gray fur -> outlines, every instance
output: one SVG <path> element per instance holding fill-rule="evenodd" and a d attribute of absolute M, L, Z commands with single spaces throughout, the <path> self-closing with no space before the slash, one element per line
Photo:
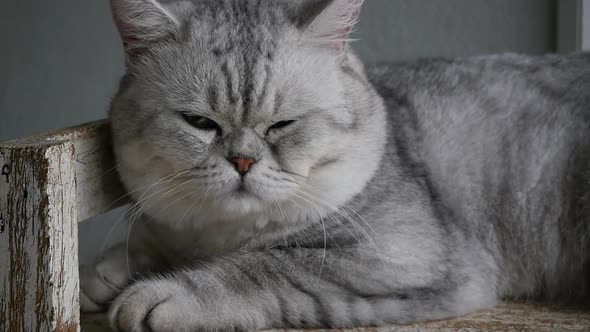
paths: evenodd
<path fill-rule="evenodd" d="M 82 272 L 83 310 L 99 310 L 116 297 L 110 308 L 112 325 L 123 331 L 249 330 L 274 327 L 344 327 L 391 324 L 450 317 L 493 306 L 499 299 L 512 298 L 587 303 L 589 290 L 590 236 L 588 217 L 590 126 L 590 55 L 532 57 L 509 55 L 450 60 L 437 59 L 369 68 L 367 73 L 341 37 L 342 31 L 349 31 L 361 1 L 275 1 L 231 0 L 165 4 L 161 12 L 148 0 L 114 0 L 114 7 L 128 52 L 128 70 L 112 108 L 113 139 L 121 177 L 136 202 L 129 245 L 116 246 Z M 209 117 L 220 125 L 220 130 L 205 131 L 189 126 L 179 112 Z M 243 180 L 227 159 L 235 155 L 258 160 Z M 156 11 L 161 26 L 143 32 L 140 42 L 126 24 L 146 25 Z M 150 5 L 149 15 L 121 16 L 120 8 L 139 10 Z M 285 128 L 268 131 L 274 123 L 298 120 Z M 141 275 L 130 287 L 130 272 Z"/>

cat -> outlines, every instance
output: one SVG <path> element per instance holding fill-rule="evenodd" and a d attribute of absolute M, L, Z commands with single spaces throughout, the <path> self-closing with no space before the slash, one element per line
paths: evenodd
<path fill-rule="evenodd" d="M 587 304 L 590 282 L 590 164 L 590 54 L 533 56 L 503 55 L 456 59 L 430 59 L 365 67 L 350 48 L 349 36 L 359 16 L 362 0 L 203 0 L 164 2 L 156 0 L 111 0 L 114 17 L 126 49 L 127 70 L 111 108 L 112 138 L 120 176 L 134 202 L 128 240 L 104 252 L 93 265 L 81 267 L 81 305 L 83 311 L 109 310 L 111 325 L 118 331 L 217 331 L 274 328 L 327 328 L 387 325 L 452 317 L 492 307 L 505 298 Z"/>

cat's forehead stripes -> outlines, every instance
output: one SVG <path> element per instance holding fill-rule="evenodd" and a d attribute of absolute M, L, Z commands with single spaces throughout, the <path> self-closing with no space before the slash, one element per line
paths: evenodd
<path fill-rule="evenodd" d="M 254 55 L 236 53 L 228 56 L 223 61 L 216 72 L 217 76 L 214 82 L 209 88 L 208 97 L 210 106 L 213 112 L 224 114 L 224 117 L 230 117 L 232 122 L 236 123 L 246 122 L 250 119 L 258 112 L 265 111 L 264 107 L 268 98 L 279 98 L 270 93 L 271 89 L 270 87 L 273 74 L 271 63 L 265 58 Z M 279 105 L 279 102 L 273 102 L 272 105 Z M 272 109 L 268 112 L 273 112 L 276 110 Z"/>
<path fill-rule="evenodd" d="M 267 6 L 260 6 L 265 2 L 259 1 L 222 1 L 221 7 L 215 13 L 217 19 L 224 20 L 212 26 L 208 41 L 211 56 L 217 59 L 219 64 L 218 77 L 218 83 L 210 89 L 209 96 L 209 101 L 214 112 L 224 112 L 231 116 L 231 120 L 236 124 L 247 121 L 255 112 L 260 111 L 269 96 L 269 87 L 272 76 L 272 62 L 277 48 L 276 41 L 277 31 L 273 31 L 274 23 L 278 22 L 279 18 L 277 13 L 269 11 Z M 225 102 L 220 102 L 219 98 L 225 98 Z M 224 104 L 224 108 L 219 107 Z"/>

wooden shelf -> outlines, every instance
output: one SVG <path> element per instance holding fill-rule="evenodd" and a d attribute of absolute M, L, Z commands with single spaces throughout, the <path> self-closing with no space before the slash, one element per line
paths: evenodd
<path fill-rule="evenodd" d="M 376 328 L 334 330 L 332 331 L 363 332 L 431 332 L 439 331 L 452 332 L 553 332 L 557 331 L 570 332 L 585 332 L 590 331 L 590 311 L 585 311 L 569 308 L 561 308 L 549 306 L 526 304 L 502 304 L 492 310 L 472 314 L 464 317 L 443 321 L 436 321 L 404 326 Z M 82 332 L 89 332 L 110 331 L 103 315 L 82 315 Z M 290 331 L 294 332 L 297 330 L 272 330 L 277 332 L 282 331 Z M 316 330 L 312 332 L 329 332 L 325 330 Z"/>

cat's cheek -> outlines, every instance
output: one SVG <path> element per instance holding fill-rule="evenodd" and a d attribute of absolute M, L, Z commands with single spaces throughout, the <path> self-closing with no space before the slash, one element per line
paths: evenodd
<path fill-rule="evenodd" d="M 193 142 L 181 142 L 184 143 L 188 143 L 192 145 L 201 146 L 201 147 L 208 146 L 214 143 L 218 135 L 215 131 L 208 131 L 190 128 L 185 131 L 186 136 L 191 138 L 188 140 Z"/>
<path fill-rule="evenodd" d="M 129 142 L 124 144 L 120 144 L 116 149 L 116 153 L 119 164 L 119 169 L 123 170 L 129 173 L 135 173 L 139 174 L 143 172 L 145 165 L 146 160 L 152 159 L 150 157 L 151 153 L 145 149 L 143 145 L 140 141 L 136 140 L 137 141 Z"/>
<path fill-rule="evenodd" d="M 165 176 L 180 171 L 183 167 L 174 163 L 178 159 L 168 155 L 168 149 L 154 148 L 153 143 L 146 143 L 141 140 L 137 140 L 120 146 L 117 150 L 117 160 L 119 163 L 119 169 L 133 176 Z"/>
<path fill-rule="evenodd" d="M 307 177 L 314 162 L 314 157 L 309 155 L 312 148 L 294 148 L 288 144 L 284 144 L 275 146 L 275 154 L 270 158 L 274 158 L 273 163 L 276 163 L 276 165 L 271 164 L 272 169 L 277 167 L 280 169 L 291 173 L 302 178 Z"/>

